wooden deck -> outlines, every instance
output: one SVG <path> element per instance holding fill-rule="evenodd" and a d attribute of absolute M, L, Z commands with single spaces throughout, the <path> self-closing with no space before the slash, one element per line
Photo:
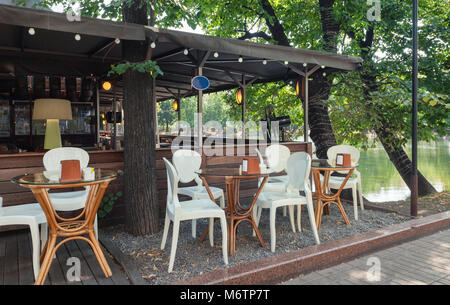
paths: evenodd
<path fill-rule="evenodd" d="M 45 285 L 130 285 L 130 282 L 122 268 L 116 263 L 108 252 L 103 248 L 105 255 L 113 274 L 112 278 L 106 278 L 100 268 L 94 254 L 87 243 L 80 241 L 71 241 L 61 246 L 58 251 L 57 256 L 51 266 Z M 32 263 L 31 238 L 28 230 L 18 230 L 0 233 L 0 285 L 30 285 L 34 283 Z M 66 265 L 67 259 L 71 257 L 77 257 L 81 263 L 81 271 L 80 282 L 68 282 L 66 278 L 66 274 L 70 267 Z"/>

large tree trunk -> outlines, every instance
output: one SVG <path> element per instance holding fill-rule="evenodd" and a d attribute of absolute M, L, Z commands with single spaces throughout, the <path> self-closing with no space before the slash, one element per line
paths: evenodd
<path fill-rule="evenodd" d="M 125 131 L 124 159 L 125 163 L 124 186 L 124 192 L 126 207 L 125 223 L 127 231 L 134 235 L 145 235 L 157 233 L 160 227 L 156 182 L 156 153 L 154 117 L 154 108 L 152 102 L 152 77 L 148 74 L 141 73 L 136 71 L 129 70 L 123 75 L 124 87 L 124 109 L 126 126 Z M 124 59 L 131 62 L 143 61 L 146 55 L 148 44 L 144 42 L 128 41 L 123 41 L 123 49 Z M 145 3 L 140 8 L 136 5 L 140 0 L 135 0 L 131 8 L 123 4 L 123 18 L 125 22 L 141 24 L 147 24 L 147 7 Z"/>

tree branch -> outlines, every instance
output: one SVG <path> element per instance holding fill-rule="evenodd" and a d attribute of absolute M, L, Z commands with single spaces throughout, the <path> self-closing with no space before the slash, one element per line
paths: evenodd
<path fill-rule="evenodd" d="M 245 40 L 253 38 L 262 38 L 267 41 L 269 42 L 272 41 L 272 37 L 266 33 L 262 31 L 257 32 L 253 33 L 246 31 L 244 35 L 238 38 L 240 40 Z"/>

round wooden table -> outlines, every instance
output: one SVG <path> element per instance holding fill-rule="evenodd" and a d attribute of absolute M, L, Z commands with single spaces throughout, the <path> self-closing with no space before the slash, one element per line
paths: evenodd
<path fill-rule="evenodd" d="M 225 211 L 228 222 L 228 250 L 229 254 L 234 254 L 236 251 L 235 245 L 236 241 L 236 234 L 237 228 L 241 223 L 246 221 L 251 224 L 262 247 L 264 247 L 264 243 L 254 220 L 253 215 L 253 208 L 269 176 L 268 173 L 252 174 L 243 173 L 243 172 L 236 168 L 212 168 L 208 169 L 203 169 L 197 173 L 200 177 L 212 201 L 215 201 L 214 197 L 211 192 L 208 184 L 205 178 L 224 178 L 226 185 L 226 206 Z M 249 179 L 263 179 L 249 207 L 243 207 L 240 202 L 239 197 L 240 180 L 247 180 Z M 208 231 L 206 231 L 201 240 L 204 240 Z"/>
<path fill-rule="evenodd" d="M 316 215 L 316 224 L 318 229 L 320 229 L 321 225 L 322 216 L 324 212 L 328 212 L 328 206 L 331 204 L 336 204 L 340 210 L 346 224 L 350 226 L 350 222 L 342 205 L 340 198 L 342 191 L 357 165 L 348 167 L 346 167 L 329 164 L 327 160 L 313 160 L 311 164 L 311 168 L 314 180 L 316 191 L 313 198 L 317 200 Z M 330 191 L 328 186 L 330 177 L 333 172 L 348 172 L 337 193 L 333 193 Z M 323 180 L 321 183 L 321 172 L 323 172 Z"/>
<path fill-rule="evenodd" d="M 103 169 L 95 169 L 95 178 L 92 180 L 85 180 L 63 183 L 47 179 L 42 173 L 30 174 L 14 178 L 10 181 L 24 187 L 30 188 L 40 205 L 46 216 L 49 230 L 49 236 L 40 256 L 41 266 L 40 271 L 35 282 L 36 285 L 43 285 L 56 252 L 60 246 L 69 241 L 79 239 L 87 242 L 91 247 L 98 261 L 100 266 L 106 277 L 112 276 L 111 270 L 105 258 L 102 250 L 94 231 L 94 226 L 95 216 L 99 207 L 104 194 L 110 182 L 114 180 L 118 177 L 119 173 L 115 170 Z M 78 216 L 68 219 L 61 217 L 55 210 L 51 202 L 48 192 L 49 189 L 80 188 L 78 187 L 89 187 L 89 191 L 84 209 Z M 63 238 L 57 245 L 57 238 Z"/>

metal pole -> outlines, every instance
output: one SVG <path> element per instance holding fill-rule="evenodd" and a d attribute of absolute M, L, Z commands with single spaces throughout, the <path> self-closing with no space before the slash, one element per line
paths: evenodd
<path fill-rule="evenodd" d="M 245 125 L 246 119 L 245 121 L 246 111 L 246 87 L 245 85 L 241 87 L 242 89 L 242 117 L 243 129 L 242 136 L 245 142 L 246 137 L 245 130 Z"/>
<path fill-rule="evenodd" d="M 305 72 L 305 98 L 304 117 L 304 142 L 307 143 L 309 139 L 309 78 L 309 74 L 307 70 Z"/>
<path fill-rule="evenodd" d="M 199 90 L 198 93 L 198 110 L 197 108 L 198 113 L 198 117 L 197 121 L 198 127 L 198 144 L 199 148 L 203 147 L 203 122 L 202 118 L 203 106 L 203 91 Z M 202 76 L 203 75 L 203 71 L 202 67 L 198 67 L 198 76 Z"/>
<path fill-rule="evenodd" d="M 412 93 L 412 162 L 411 185 L 411 216 L 417 217 L 418 203 L 418 182 L 417 157 L 418 153 L 417 148 L 417 113 L 418 105 L 417 107 L 418 85 L 418 0 L 413 0 L 413 43 L 413 47 L 412 54 L 413 58 Z"/>
<path fill-rule="evenodd" d="M 96 115 L 97 119 L 96 122 L 96 142 L 97 144 L 100 143 L 100 97 L 99 88 L 97 84 L 96 93 Z"/>
<path fill-rule="evenodd" d="M 155 133 L 156 139 L 155 137 L 156 142 L 155 143 L 157 148 L 161 147 L 160 146 L 160 138 L 159 127 L 157 109 L 157 92 L 156 79 L 154 78 L 152 78 L 152 101 L 154 109 L 154 115 L 155 129 Z"/>

